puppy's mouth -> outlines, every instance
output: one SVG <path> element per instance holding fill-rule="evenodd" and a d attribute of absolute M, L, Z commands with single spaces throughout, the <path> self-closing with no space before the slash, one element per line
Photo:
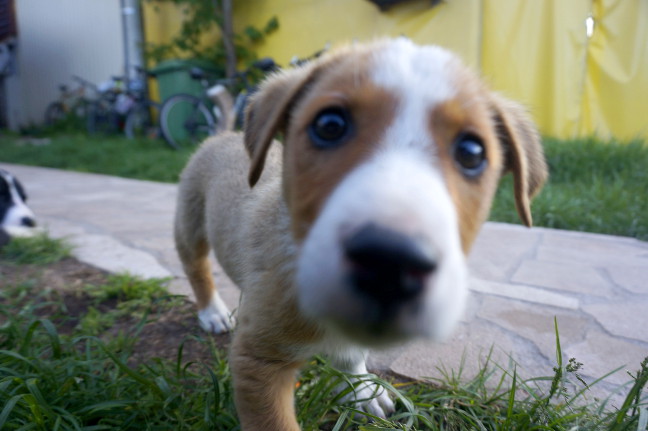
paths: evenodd
<path fill-rule="evenodd" d="M 315 230 L 302 247 L 296 275 L 299 306 L 304 315 L 348 339 L 369 347 L 380 347 L 420 337 L 441 341 L 457 321 L 465 301 L 465 263 L 461 254 L 453 246 L 452 239 L 438 238 L 415 226 L 401 227 L 396 223 L 383 224 L 372 221 L 343 229 L 323 230 Z"/>
<path fill-rule="evenodd" d="M 405 315 L 414 316 L 421 312 L 421 302 L 427 286 L 437 267 L 437 260 L 432 253 L 426 251 L 415 239 L 392 230 L 373 224 L 367 224 L 348 237 L 343 243 L 346 279 L 346 288 L 356 307 L 353 313 L 335 322 L 342 331 L 358 341 L 368 344 L 382 344 L 409 337 L 407 328 L 403 328 L 403 320 L 407 320 Z"/>
<path fill-rule="evenodd" d="M 420 333 L 420 329 L 407 324 L 407 318 L 414 319 L 417 314 L 422 312 L 421 307 L 416 301 L 403 305 L 386 307 L 380 304 L 365 301 L 357 308 L 352 316 L 334 317 L 329 321 L 338 331 L 351 340 L 370 347 L 380 347 L 403 342 L 416 336 L 425 335 Z"/>
<path fill-rule="evenodd" d="M 363 226 L 343 241 L 344 256 L 348 274 L 348 282 L 353 289 L 368 300 L 377 303 L 383 314 L 389 314 L 389 310 L 398 305 L 418 296 L 422 293 L 427 279 L 433 274 L 437 267 L 437 256 L 422 247 L 420 242 L 411 237 L 385 227 L 370 223 Z"/>

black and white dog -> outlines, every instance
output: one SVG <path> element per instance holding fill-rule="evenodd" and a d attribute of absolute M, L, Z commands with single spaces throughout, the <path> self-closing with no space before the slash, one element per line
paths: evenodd
<path fill-rule="evenodd" d="M 23 187 L 17 179 L 7 171 L 0 169 L 0 247 L 4 245 L 10 241 L 11 237 L 18 236 L 29 236 L 33 234 L 35 230 L 36 222 L 34 214 L 30 208 L 26 205 L 27 196 Z"/>

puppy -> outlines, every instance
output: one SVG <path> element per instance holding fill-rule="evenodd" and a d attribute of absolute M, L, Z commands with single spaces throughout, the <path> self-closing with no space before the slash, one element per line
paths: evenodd
<path fill-rule="evenodd" d="M 466 255 L 487 216 L 500 176 L 512 171 L 517 211 L 526 225 L 531 225 L 529 202 L 546 179 L 547 171 L 538 133 L 520 106 L 489 91 L 454 55 L 438 47 L 416 45 L 404 38 L 350 46 L 329 54 L 301 68 L 284 71 L 268 78 L 253 98 L 248 109 L 244 135 L 229 133 L 207 140 L 190 161 L 181 178 L 175 226 L 176 247 L 197 299 L 200 323 L 207 330 L 218 332 L 230 330 L 230 314 L 214 288 L 207 257 L 211 248 L 228 275 L 243 290 L 230 356 L 237 409 L 243 430 L 299 430 L 294 411 L 293 392 L 297 369 L 314 353 L 326 353 L 337 368 L 356 374 L 366 373 L 366 348 L 423 336 L 437 341 L 447 335 L 462 314 L 467 292 Z M 356 399 L 374 398 L 358 407 L 382 417 L 394 411 L 390 397 L 367 384 L 356 389 Z"/>
<path fill-rule="evenodd" d="M 10 241 L 11 237 L 20 236 L 29 236 L 33 234 L 36 223 L 34 214 L 26 204 L 27 196 L 23 187 L 19 181 L 7 171 L 0 169 L 0 246 L 4 245 Z"/>

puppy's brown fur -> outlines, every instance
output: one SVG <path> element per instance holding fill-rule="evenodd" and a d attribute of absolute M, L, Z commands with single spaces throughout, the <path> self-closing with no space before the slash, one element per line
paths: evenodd
<path fill-rule="evenodd" d="M 243 290 L 230 358 L 237 409 L 244 430 L 298 430 L 293 404 L 295 375 L 304 359 L 304 347 L 316 344 L 326 337 L 326 328 L 306 316 L 300 306 L 294 279 L 300 244 L 319 215 L 323 205 L 345 176 L 370 156 L 384 126 L 395 120 L 398 96 L 373 84 L 361 64 L 371 64 L 370 56 L 382 46 L 378 43 L 347 48 L 303 68 L 282 73 L 267 80 L 255 97 L 248 112 L 245 135 L 230 133 L 209 139 L 193 157 L 182 175 L 175 226 L 177 249 L 196 296 L 199 310 L 208 307 L 215 293 L 207 256 L 212 248 L 229 277 Z M 466 254 L 488 213 L 497 182 L 505 172 L 513 172 L 517 210 L 525 224 L 531 225 L 529 202 L 545 181 L 547 172 L 538 134 L 521 107 L 488 91 L 469 73 L 461 69 L 454 85 L 460 89 L 452 99 L 431 108 L 429 115 L 430 134 L 434 139 L 441 169 L 458 218 L 461 246 Z M 351 107 L 357 131 L 352 143 L 331 153 L 314 150 L 306 130 L 316 112 L 341 98 Z M 489 156 L 489 168 L 479 181 L 466 180 L 457 172 L 448 150 L 457 134 L 468 130 L 481 136 Z M 279 132 L 284 136 L 283 145 L 272 140 Z"/>

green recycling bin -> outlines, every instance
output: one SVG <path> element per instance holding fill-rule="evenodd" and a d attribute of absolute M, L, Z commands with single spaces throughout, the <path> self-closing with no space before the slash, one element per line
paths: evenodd
<path fill-rule="evenodd" d="M 189 71 L 194 67 L 198 67 L 214 77 L 222 76 L 222 69 L 213 63 L 205 60 L 197 59 L 174 59 L 163 61 L 151 70 L 156 76 L 160 93 L 160 98 L 163 102 L 172 95 L 180 93 L 187 93 L 201 98 L 205 90 L 199 81 L 191 78 Z"/>
<path fill-rule="evenodd" d="M 200 81 L 191 77 L 190 70 L 195 67 L 202 69 L 211 78 L 222 76 L 222 70 L 212 63 L 204 60 L 194 59 L 175 59 L 162 62 L 152 70 L 157 79 L 160 99 L 163 103 L 174 95 L 187 94 L 203 99 L 206 90 Z M 181 98 L 167 107 L 164 103 L 161 114 L 165 115 L 163 132 L 169 144 L 177 148 L 185 145 L 196 144 L 210 134 L 209 119 L 202 115 L 197 115 L 196 105 L 190 99 Z"/>

